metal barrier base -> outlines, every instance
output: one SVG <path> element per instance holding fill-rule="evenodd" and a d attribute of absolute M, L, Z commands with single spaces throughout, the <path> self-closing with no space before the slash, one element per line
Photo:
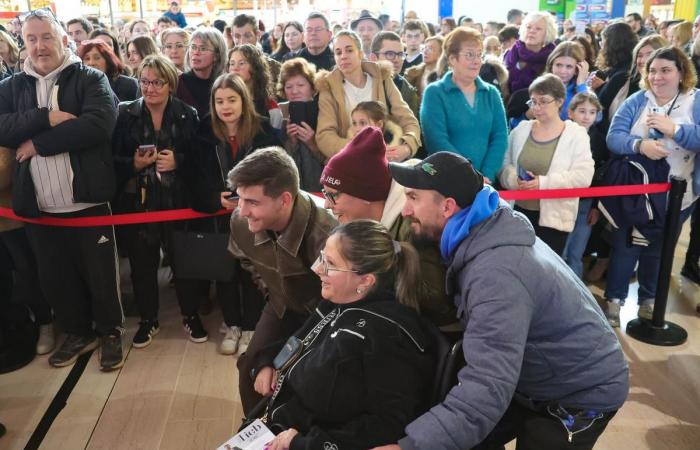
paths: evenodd
<path fill-rule="evenodd" d="M 678 325 L 671 322 L 665 321 L 663 327 L 654 327 L 651 321 L 644 319 L 635 319 L 627 322 L 626 332 L 629 336 L 646 343 L 662 346 L 674 346 L 683 344 L 687 339 L 688 336 L 687 331 Z"/>

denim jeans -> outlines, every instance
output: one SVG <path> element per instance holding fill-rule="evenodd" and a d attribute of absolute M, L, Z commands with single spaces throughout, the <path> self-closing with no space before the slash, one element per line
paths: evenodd
<path fill-rule="evenodd" d="M 582 258 L 588 243 L 592 231 L 592 227 L 587 224 L 587 219 L 593 200 L 592 198 L 582 198 L 579 202 L 579 207 L 574 229 L 569 235 L 567 241 L 563 254 L 563 258 L 567 264 L 579 278 L 583 278 L 583 267 Z"/>
<path fill-rule="evenodd" d="M 628 246 L 629 228 L 614 231 L 612 237 L 610 261 L 608 271 L 605 298 L 609 300 L 618 299 L 622 305 L 628 295 L 629 281 L 633 274 L 635 265 L 639 262 L 637 276 L 639 284 L 638 297 L 638 304 L 642 304 L 646 300 L 651 300 L 655 299 L 660 266 L 661 253 L 663 242 L 663 237 L 649 243 L 647 247 L 635 245 Z M 691 215 L 696 203 L 681 211 L 680 220 L 680 226 L 668 237 L 677 242 L 682 225 Z"/>

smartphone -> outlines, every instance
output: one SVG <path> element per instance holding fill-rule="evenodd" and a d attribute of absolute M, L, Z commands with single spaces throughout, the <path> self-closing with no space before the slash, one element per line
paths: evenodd
<path fill-rule="evenodd" d="M 527 172 L 526 170 L 521 167 L 518 167 L 518 178 L 525 181 L 530 181 L 534 179 L 534 177 L 530 176 Z"/>
<path fill-rule="evenodd" d="M 156 146 L 152 144 L 149 144 L 145 145 L 140 145 L 138 148 L 138 152 L 141 157 L 147 156 L 151 156 L 156 150 Z"/>
<path fill-rule="evenodd" d="M 663 133 L 657 129 L 655 128 L 650 128 L 648 132 L 648 137 L 651 139 L 659 139 L 663 138 Z M 663 108 L 659 107 L 649 107 L 650 114 L 661 115 L 665 115 L 665 112 Z"/>
<path fill-rule="evenodd" d="M 311 128 L 315 130 L 317 125 L 318 111 L 318 104 L 312 100 L 307 102 L 289 102 L 289 114 L 290 122 L 296 124 L 300 124 L 304 122 L 310 126 Z"/>
<path fill-rule="evenodd" d="M 607 79 L 607 73 L 601 70 L 597 70 L 595 73 L 595 76 L 601 80 L 604 81 Z"/>
<path fill-rule="evenodd" d="M 240 197 L 234 193 L 232 193 L 232 194 L 224 198 L 229 201 L 234 201 L 239 200 Z"/>

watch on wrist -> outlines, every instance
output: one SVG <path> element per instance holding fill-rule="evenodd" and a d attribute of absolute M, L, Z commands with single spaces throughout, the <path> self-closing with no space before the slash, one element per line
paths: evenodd
<path fill-rule="evenodd" d="M 639 140 L 635 141 L 633 148 L 634 153 L 640 154 L 641 152 L 641 147 L 642 139 L 637 139 Z"/>

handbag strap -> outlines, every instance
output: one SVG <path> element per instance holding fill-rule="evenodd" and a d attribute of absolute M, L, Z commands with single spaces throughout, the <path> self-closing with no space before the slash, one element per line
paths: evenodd
<path fill-rule="evenodd" d="M 304 353 L 311 345 L 320 334 L 322 330 L 326 327 L 326 325 L 335 319 L 338 314 L 338 309 L 336 308 L 324 317 L 305 337 L 302 341 L 302 350 L 298 359 L 299 360 Z M 267 423 L 267 418 L 269 410 L 269 406 L 273 404 L 280 392 L 287 375 L 296 364 L 292 364 L 286 371 L 279 373 L 275 389 L 268 403 L 265 414 L 261 420 L 265 423 Z"/>

